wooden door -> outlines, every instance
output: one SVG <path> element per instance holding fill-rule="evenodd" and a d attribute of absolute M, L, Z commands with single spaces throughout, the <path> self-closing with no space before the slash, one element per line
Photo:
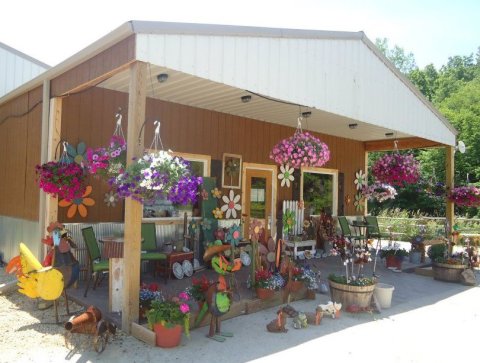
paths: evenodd
<path fill-rule="evenodd" d="M 274 189 L 272 185 L 273 175 L 272 170 L 256 169 L 247 168 L 245 170 L 244 197 L 244 204 L 243 213 L 246 215 L 243 233 L 245 237 L 249 238 L 249 231 L 250 221 L 253 219 L 258 219 L 264 228 L 265 232 L 262 236 L 263 243 L 270 236 L 274 235 L 273 231 L 275 219 L 272 208 L 272 189 Z"/>

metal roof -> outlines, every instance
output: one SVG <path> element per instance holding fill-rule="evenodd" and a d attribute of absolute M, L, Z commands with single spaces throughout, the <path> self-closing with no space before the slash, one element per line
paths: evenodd
<path fill-rule="evenodd" d="M 392 64 L 378 50 L 363 32 L 342 32 L 313 30 L 279 29 L 237 26 L 137 21 L 130 21 L 17 90 L 0 99 L 1 103 L 66 71 L 131 35 L 136 33 L 136 59 L 149 63 L 148 96 L 164 100 L 295 127 L 299 112 L 312 111 L 312 116 L 303 124 L 309 129 L 327 134 L 365 141 L 386 139 L 386 133 L 393 132 L 395 138 L 414 136 L 454 146 L 456 131 L 450 124 Z M 126 92 L 128 88 L 128 72 L 123 71 L 104 81 L 99 86 Z M 160 73 L 169 73 L 168 82 L 159 83 L 155 77 Z M 243 104 L 239 97 L 251 93 L 253 101 Z M 349 124 L 357 124 L 356 130 L 348 128 Z"/>

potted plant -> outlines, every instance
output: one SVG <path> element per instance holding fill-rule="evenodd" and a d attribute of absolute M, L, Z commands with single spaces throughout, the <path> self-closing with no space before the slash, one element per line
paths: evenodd
<path fill-rule="evenodd" d="M 162 301 L 163 297 L 161 292 L 158 288 L 158 284 L 154 283 L 148 285 L 142 282 L 139 295 L 139 314 L 140 318 L 146 318 L 147 311 L 151 309 L 151 305 L 153 301 Z"/>
<path fill-rule="evenodd" d="M 367 245 L 360 245 L 352 243 L 343 236 L 336 236 L 333 241 L 333 246 L 331 253 L 340 257 L 345 267 L 345 275 L 330 274 L 328 277 L 330 287 L 331 301 L 339 303 L 348 308 L 353 305 L 359 308 L 369 308 L 377 280 L 374 277 L 366 277 L 363 273 L 364 265 L 371 261 L 370 253 Z"/>
<path fill-rule="evenodd" d="M 198 194 L 198 188 L 202 181 L 202 177 L 195 177 L 192 173 L 189 162 L 180 157 L 174 156 L 167 152 L 163 151 L 144 155 L 143 157 L 136 159 L 115 177 L 110 179 L 109 183 L 116 191 L 119 197 L 123 198 L 130 197 L 142 203 L 152 203 L 158 199 L 167 199 L 176 204 L 181 204 L 185 205 L 196 201 Z"/>
<path fill-rule="evenodd" d="M 82 167 L 78 164 L 73 162 L 69 163 L 62 159 L 63 160 L 49 162 L 36 166 L 37 182 L 40 188 L 45 192 L 61 199 L 65 199 L 71 201 L 77 198 L 81 198 L 86 189 L 85 180 L 85 174 Z"/>
<path fill-rule="evenodd" d="M 480 189 L 473 185 L 469 185 L 467 186 L 462 186 L 453 188 L 449 191 L 447 195 L 449 200 L 453 202 L 458 206 L 471 207 L 480 207 Z"/>
<path fill-rule="evenodd" d="M 389 153 L 385 154 L 376 161 L 372 167 L 372 173 L 375 179 L 381 183 L 384 183 L 395 186 L 402 186 L 405 184 L 414 184 L 418 181 L 420 177 L 419 162 L 414 158 L 413 154 L 400 154 L 399 152 Z"/>
<path fill-rule="evenodd" d="M 101 147 L 94 149 L 88 147 L 86 154 L 86 168 L 90 174 L 100 175 L 107 178 L 115 177 L 124 171 L 126 162 L 126 144 L 124 138 L 118 135 L 113 135 L 110 140 L 108 147 Z"/>
<path fill-rule="evenodd" d="M 181 292 L 178 296 L 167 300 L 156 300 L 151 303 L 151 308 L 147 313 L 148 326 L 155 331 L 157 346 L 166 348 L 178 346 L 180 344 L 182 329 L 182 327 L 187 337 L 189 334 L 189 330 L 190 308 L 188 304 L 189 296 L 186 292 Z"/>
<path fill-rule="evenodd" d="M 447 243 L 441 243 L 443 244 L 432 245 L 427 253 L 432 262 L 433 277 L 437 280 L 449 282 L 461 282 L 461 275 L 464 270 L 468 268 L 469 262 L 468 252 L 463 252 L 455 254 L 449 254 Z"/>
<path fill-rule="evenodd" d="M 299 266 L 293 266 L 291 269 L 291 291 L 294 292 L 299 291 L 304 285 L 305 276 L 304 273 L 304 268 L 303 268 Z"/>
<path fill-rule="evenodd" d="M 197 302 L 199 306 L 199 311 L 206 300 L 206 294 L 208 289 L 214 282 L 208 280 L 204 274 L 199 280 L 192 276 L 192 286 L 187 289 L 187 292 L 191 298 Z"/>
<path fill-rule="evenodd" d="M 400 243 L 395 243 L 391 246 L 388 246 L 380 250 L 380 256 L 383 260 L 384 257 L 386 261 L 386 267 L 390 269 L 396 269 L 400 270 L 404 258 L 408 256 L 409 252 L 405 249 L 400 247 Z"/>
<path fill-rule="evenodd" d="M 256 290 L 257 297 L 261 299 L 266 299 L 271 298 L 276 290 L 280 290 L 285 284 L 285 280 L 283 278 L 280 274 L 273 274 L 268 270 L 261 269 L 256 271 L 255 272 L 255 282 L 254 287 Z"/>

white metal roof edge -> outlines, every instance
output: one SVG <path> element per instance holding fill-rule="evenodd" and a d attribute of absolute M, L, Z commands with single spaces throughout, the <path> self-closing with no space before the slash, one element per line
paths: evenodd
<path fill-rule="evenodd" d="M 435 114 L 439 119 L 455 136 L 458 135 L 458 132 L 453 126 L 435 107 L 430 101 L 425 98 L 425 97 L 411 81 L 396 68 L 393 64 L 377 47 L 364 33 L 362 40 L 366 45 L 402 82 L 429 108 L 431 112 Z"/>
<path fill-rule="evenodd" d="M 37 65 L 46 69 L 52 68 L 51 67 L 51 66 L 45 63 L 41 62 L 41 61 L 26 54 L 4 43 L 0 42 L 0 48 L 2 48 L 12 53 L 29 61 Z"/>
<path fill-rule="evenodd" d="M 285 38 L 322 39 L 360 39 L 364 36 L 364 32 L 331 31 L 276 28 L 230 25 L 190 23 L 165 22 L 155 21 L 145 21 L 131 20 L 134 33 L 155 34 L 171 34 L 194 35 L 238 36 Z"/>

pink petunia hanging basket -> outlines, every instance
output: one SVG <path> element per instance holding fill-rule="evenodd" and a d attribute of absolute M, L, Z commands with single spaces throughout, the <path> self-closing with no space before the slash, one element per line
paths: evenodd
<path fill-rule="evenodd" d="M 456 205 L 466 207 L 480 207 L 480 189 L 472 185 L 467 185 L 469 186 L 464 186 L 456 187 L 452 189 L 448 192 L 448 199 L 456 204 Z"/>
<path fill-rule="evenodd" d="M 330 159 L 330 152 L 328 146 L 312 135 L 310 133 L 297 130 L 293 136 L 283 140 L 276 144 L 270 153 L 270 158 L 280 165 L 287 164 L 296 169 L 302 167 L 321 167 Z"/>
<path fill-rule="evenodd" d="M 419 163 L 412 154 L 401 154 L 397 152 L 389 154 L 385 154 L 375 162 L 372 168 L 372 173 L 376 180 L 382 183 L 389 184 L 395 186 L 402 186 L 405 184 L 413 184 L 418 182 L 420 176 Z"/>

